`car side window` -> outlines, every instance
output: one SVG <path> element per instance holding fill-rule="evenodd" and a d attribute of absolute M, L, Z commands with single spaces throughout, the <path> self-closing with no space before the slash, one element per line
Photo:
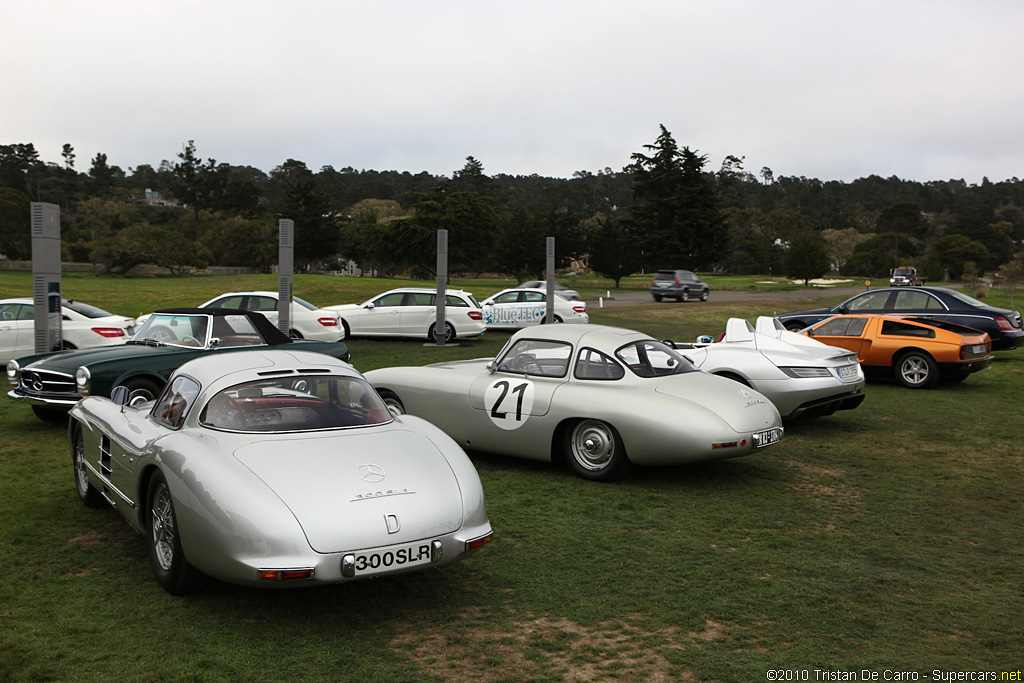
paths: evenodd
<path fill-rule="evenodd" d="M 445 299 L 447 307 L 470 307 L 469 303 L 460 297 L 453 295 L 446 295 Z"/>
<path fill-rule="evenodd" d="M 261 297 L 250 297 L 249 302 L 248 309 L 251 310 L 263 312 L 268 311 L 277 311 L 277 300 L 269 297 L 259 296 Z"/>
<path fill-rule="evenodd" d="M 201 386 L 189 377 L 177 376 L 169 383 L 153 409 L 152 416 L 155 421 L 171 429 L 178 429 L 183 424 L 186 414 L 198 395 Z"/>
<path fill-rule="evenodd" d="M 209 304 L 209 307 L 214 308 L 230 308 L 241 309 L 243 305 L 243 296 L 227 296 L 216 300 Z"/>
<path fill-rule="evenodd" d="M 401 306 L 404 298 L 405 294 L 401 292 L 393 293 L 386 294 L 373 301 L 375 307 L 388 307 Z"/>
<path fill-rule="evenodd" d="M 898 292 L 895 301 L 894 310 L 932 310 L 944 308 L 940 302 L 933 296 L 926 292 L 914 290 L 915 291 L 904 291 Z"/>
<path fill-rule="evenodd" d="M 416 293 L 410 293 L 405 303 L 406 306 L 434 306 L 436 301 L 436 294 L 432 294 L 415 292 Z"/>
<path fill-rule="evenodd" d="M 891 293 L 888 291 L 878 291 L 861 295 L 849 301 L 846 308 L 851 311 L 879 311 L 884 310 Z"/>
<path fill-rule="evenodd" d="M 506 292 L 494 298 L 493 303 L 498 304 L 514 303 L 518 301 L 519 297 L 519 292 Z"/>
<path fill-rule="evenodd" d="M 580 351 L 574 370 L 574 377 L 578 379 L 593 380 L 618 380 L 625 376 L 625 369 L 613 359 L 607 355 L 591 348 L 585 348 Z"/>
<path fill-rule="evenodd" d="M 549 377 L 564 377 L 567 373 L 569 361 L 572 351 L 572 346 L 568 343 L 540 340 L 522 339 L 509 349 L 499 361 L 497 367 L 498 371 L 529 375 Z"/>
<path fill-rule="evenodd" d="M 885 320 L 882 325 L 881 334 L 893 336 L 907 336 L 923 338 L 935 338 L 935 329 L 924 327 L 900 321 Z"/>
<path fill-rule="evenodd" d="M 847 317 L 837 317 L 822 324 L 812 330 L 812 336 L 860 336 L 865 328 L 868 319 L 861 317 L 845 318 Z"/>
<path fill-rule="evenodd" d="M 523 292 L 522 301 L 527 302 L 544 302 L 546 299 L 546 294 L 539 292 L 534 292 Z"/>

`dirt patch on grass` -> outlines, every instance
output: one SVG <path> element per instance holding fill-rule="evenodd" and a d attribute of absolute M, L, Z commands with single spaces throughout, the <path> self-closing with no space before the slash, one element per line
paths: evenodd
<path fill-rule="evenodd" d="M 728 636 L 726 627 L 707 618 L 701 630 L 684 632 L 671 627 L 652 632 L 621 621 L 604 622 L 586 627 L 569 619 L 543 617 L 507 622 L 503 628 L 490 620 L 484 625 L 475 613 L 466 615 L 446 628 L 439 625 L 426 630 L 410 624 L 399 624 L 390 647 L 404 652 L 427 673 L 447 681 L 533 680 L 596 681 L 614 680 L 675 681 L 696 681 L 696 674 L 677 663 L 687 650 Z"/>

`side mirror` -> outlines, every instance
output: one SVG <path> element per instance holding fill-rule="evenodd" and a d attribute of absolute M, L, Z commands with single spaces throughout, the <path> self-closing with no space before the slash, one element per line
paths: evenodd
<path fill-rule="evenodd" d="M 696 342 L 700 344 L 710 344 L 714 342 L 713 336 L 709 335 L 701 335 L 697 337 Z"/>
<path fill-rule="evenodd" d="M 486 306 L 493 306 L 495 305 L 493 301 L 488 301 L 483 304 Z"/>
<path fill-rule="evenodd" d="M 492 375 L 495 371 L 495 365 L 494 361 L 492 361 L 486 364 L 486 368 Z"/>
<path fill-rule="evenodd" d="M 221 341 L 219 337 L 212 337 L 210 341 L 210 347 L 212 348 L 216 348 L 219 346 Z"/>
<path fill-rule="evenodd" d="M 123 385 L 118 385 L 111 391 L 111 400 L 117 405 L 122 407 L 122 410 L 126 404 L 127 405 L 129 399 L 130 393 L 129 389 Z"/>
<path fill-rule="evenodd" d="M 375 308 L 375 304 L 371 302 L 366 304 L 365 304 L 364 308 L 367 310 L 371 310 Z"/>

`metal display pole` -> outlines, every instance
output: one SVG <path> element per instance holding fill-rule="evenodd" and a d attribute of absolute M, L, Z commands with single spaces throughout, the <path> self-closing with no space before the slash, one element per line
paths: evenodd
<path fill-rule="evenodd" d="M 554 283 L 555 261 L 555 237 L 546 237 L 546 312 L 545 321 L 549 323 L 555 322 L 554 306 L 555 304 Z"/>
<path fill-rule="evenodd" d="M 43 353 L 62 348 L 61 250 L 60 231 L 60 206 L 51 203 L 31 202 L 31 224 L 35 345 L 35 353 Z"/>
<path fill-rule="evenodd" d="M 294 222 L 289 219 L 279 219 L 279 257 L 278 320 L 278 328 L 284 335 L 289 335 L 291 305 L 293 293 L 294 269 L 293 254 Z"/>
<path fill-rule="evenodd" d="M 446 318 L 446 294 L 448 274 L 448 230 L 437 230 L 437 256 L 436 269 L 437 273 L 436 306 L 436 317 L 434 330 L 435 346 L 445 346 Z"/>

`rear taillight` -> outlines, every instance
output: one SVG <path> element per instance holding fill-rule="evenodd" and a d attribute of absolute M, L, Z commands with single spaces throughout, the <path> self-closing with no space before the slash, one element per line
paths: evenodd
<path fill-rule="evenodd" d="M 679 279 L 677 276 L 674 281 L 675 285 L 677 285 L 681 284 Z"/>
<path fill-rule="evenodd" d="M 262 569 L 258 570 L 258 576 L 261 581 L 282 581 L 308 579 L 314 578 L 314 568 L 297 568 L 295 569 Z"/>
<path fill-rule="evenodd" d="M 338 322 L 336 318 L 318 318 L 318 322 L 323 326 L 328 327 L 333 327 L 338 325 Z"/>
<path fill-rule="evenodd" d="M 481 547 L 493 541 L 493 531 L 481 537 L 467 541 L 465 545 L 467 551 Z"/>
<path fill-rule="evenodd" d="M 468 312 L 468 316 L 473 320 L 482 320 L 482 311 L 472 310 Z"/>
<path fill-rule="evenodd" d="M 584 306 L 573 306 L 573 311 L 578 314 L 582 314 L 586 312 L 586 307 Z"/>
<path fill-rule="evenodd" d="M 996 318 L 997 325 L 1001 331 L 1013 331 L 1013 327 L 1009 320 L 1002 316 Z"/>
<path fill-rule="evenodd" d="M 127 336 L 124 330 L 120 328 L 115 328 L 95 327 L 90 329 L 95 333 L 106 338 L 113 338 Z"/>

